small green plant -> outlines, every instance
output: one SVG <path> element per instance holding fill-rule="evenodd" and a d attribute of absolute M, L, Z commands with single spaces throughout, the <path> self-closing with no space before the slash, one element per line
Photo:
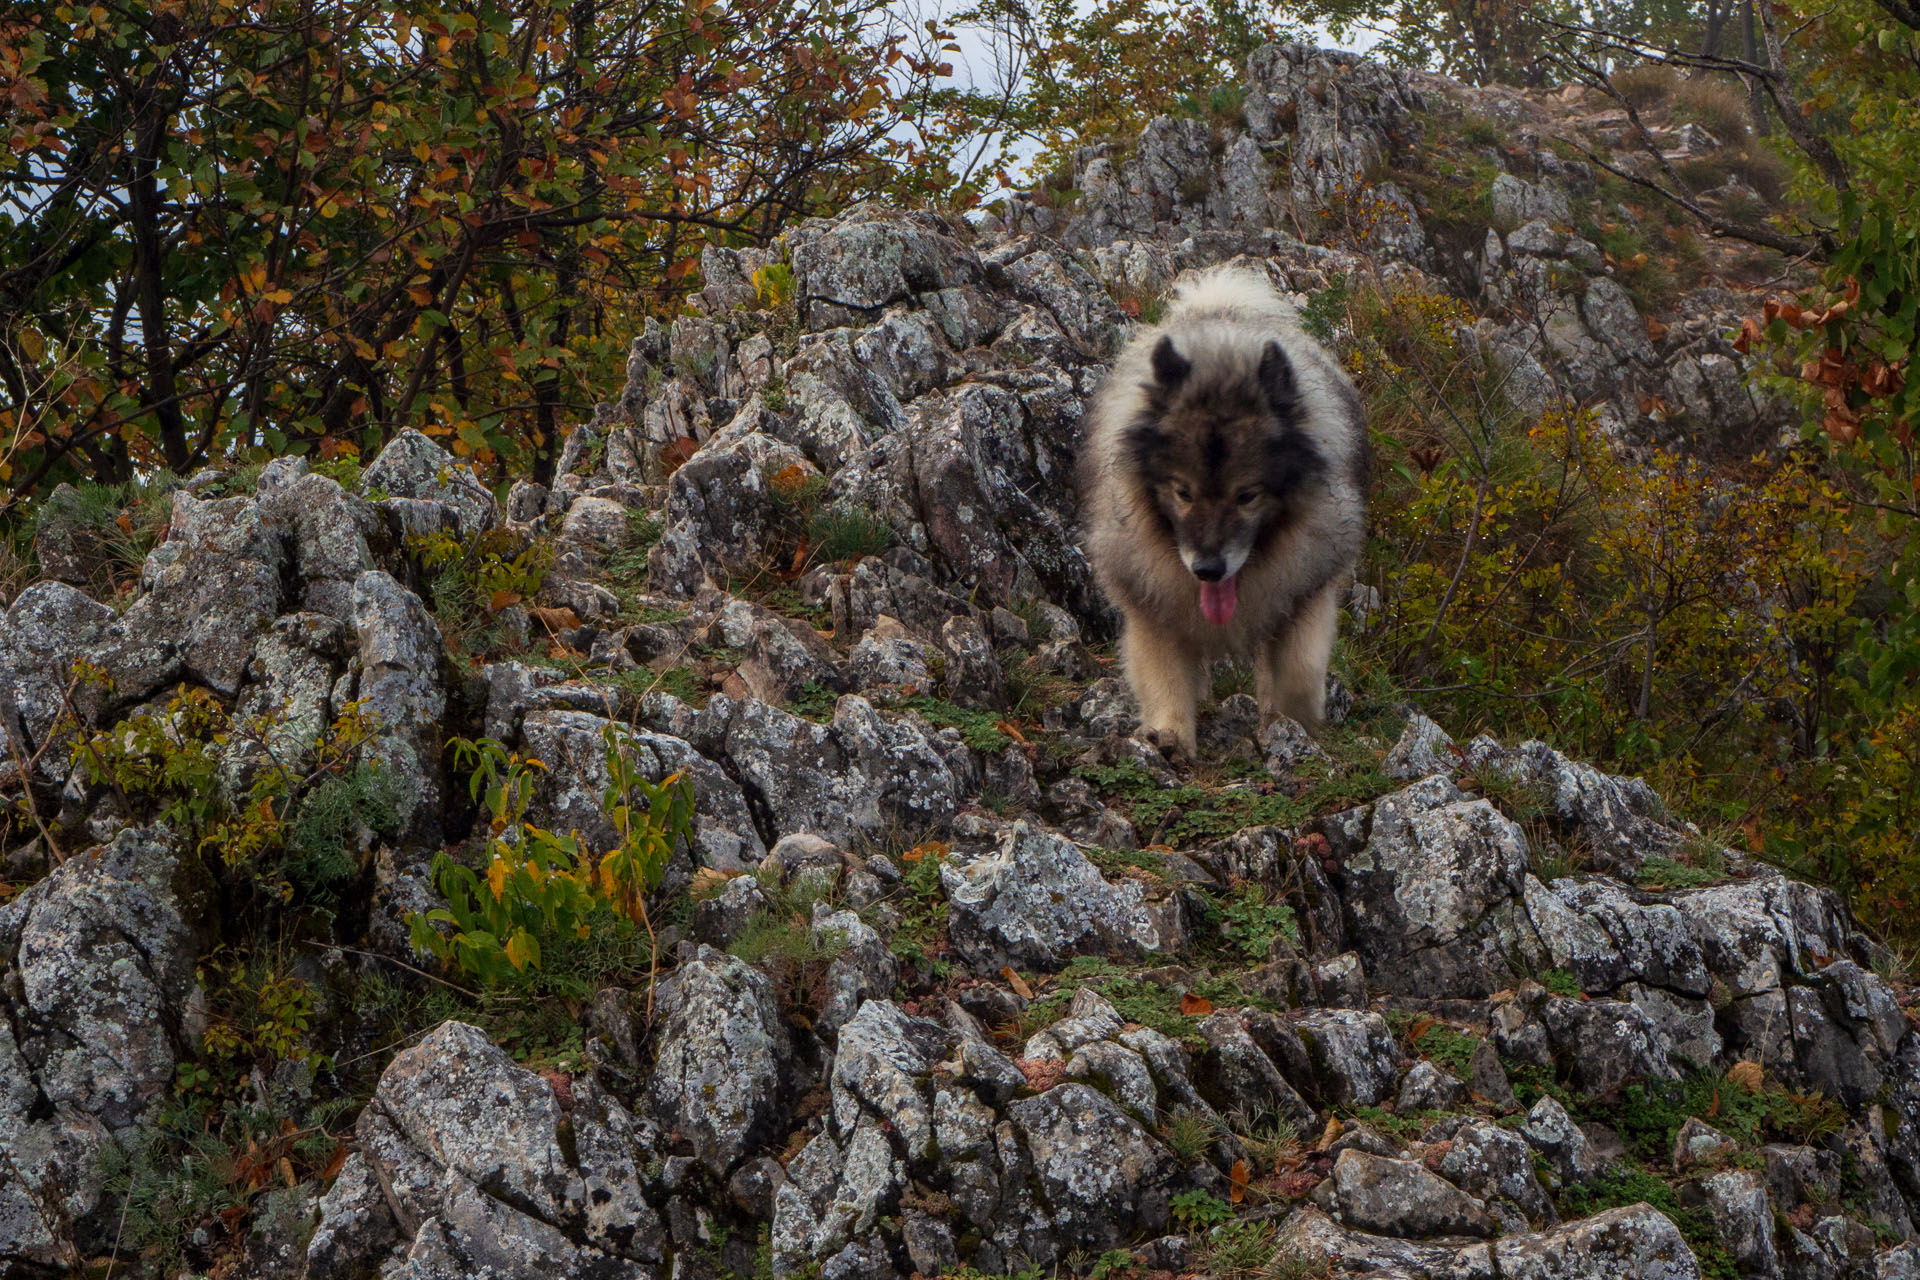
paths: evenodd
<path fill-rule="evenodd" d="M 690 779 L 675 773 L 656 785 L 645 780 L 623 750 L 618 728 L 609 724 L 605 738 L 605 758 L 609 781 L 602 806 L 619 836 L 617 845 L 596 860 L 576 832 L 561 836 L 525 821 L 539 764 L 491 739 L 455 739 L 451 744 L 457 764 L 471 771 L 470 790 L 489 820 L 488 864 L 484 878 L 441 851 L 434 859 L 432 876 L 449 906 L 407 916 L 414 946 L 491 987 L 511 982 L 542 963 L 542 939 L 588 938 L 597 911 L 603 904 L 647 930 L 650 944 L 656 941 L 645 898 L 658 887 L 675 846 L 690 837 L 694 801 Z"/>
<path fill-rule="evenodd" d="M 1171 1109 L 1161 1126 L 1160 1134 L 1167 1147 L 1182 1162 L 1189 1165 L 1203 1158 L 1216 1140 L 1219 1126 L 1215 1118 L 1204 1111 L 1191 1107 L 1182 1106 Z"/>
<path fill-rule="evenodd" d="M 406 543 L 430 576 L 428 595 L 436 618 L 451 642 L 478 640 L 483 651 L 492 646 L 485 622 L 505 608 L 532 598 L 543 585 L 555 552 L 547 542 L 528 542 L 510 529 L 494 529 L 464 540 L 445 530 L 410 536 Z"/>
<path fill-rule="evenodd" d="M 1243 882 L 1232 889 L 1222 907 L 1221 933 L 1232 942 L 1246 960 L 1257 963 L 1266 959 L 1276 939 L 1283 938 L 1297 949 L 1301 940 L 1293 908 L 1284 901 L 1268 902 L 1265 890 L 1257 883 Z"/>
<path fill-rule="evenodd" d="M 1219 1280 L 1264 1280 L 1267 1266 L 1273 1254 L 1277 1227 L 1271 1220 L 1242 1220 L 1228 1223 L 1217 1228 L 1199 1241 L 1196 1250 L 1196 1259 L 1203 1273 Z"/>
<path fill-rule="evenodd" d="M 895 956 L 919 963 L 930 962 L 946 951 L 948 910 L 939 872 L 942 850 L 922 846 L 907 852 L 919 855 L 910 858 L 903 854 L 902 886 L 890 900 L 901 916 L 901 922 L 888 941 Z"/>
<path fill-rule="evenodd" d="M 73 764 L 88 781 L 113 788 L 131 815 L 163 825 L 190 841 L 209 869 L 240 897 L 305 907 L 325 907 L 338 885 L 355 871 L 342 846 L 350 834 L 393 835 L 405 797 L 405 786 L 376 761 L 361 759 L 361 748 L 377 733 L 378 721 L 358 702 L 348 704 L 302 759 L 289 755 L 277 714 L 236 718 L 206 689 L 182 686 L 160 711 L 142 711 L 100 733 L 75 735 L 70 751 Z M 81 663 L 76 678 L 82 684 L 109 686 L 105 673 Z M 235 760 L 245 762 L 237 777 L 230 776 Z"/>
<path fill-rule="evenodd" d="M 808 682 L 787 704 L 787 709 L 795 714 L 817 722 L 831 721 L 839 696 L 816 682 Z"/>
<path fill-rule="evenodd" d="M 752 274 L 751 281 L 760 305 L 765 309 L 776 310 L 790 304 L 794 300 L 795 282 L 791 267 L 785 262 L 773 262 L 755 270 Z"/>
<path fill-rule="evenodd" d="M 884 553 L 894 544 L 893 529 L 879 516 L 867 508 L 849 505 L 836 505 L 823 508 L 814 514 L 808 525 L 808 535 L 819 559 L 829 562 L 849 561 Z"/>
<path fill-rule="evenodd" d="M 1173 1220 L 1189 1231 L 1204 1230 L 1228 1221 L 1233 1217 L 1230 1205 L 1204 1189 L 1193 1189 L 1175 1194 L 1172 1198 L 1171 1209 Z"/>
<path fill-rule="evenodd" d="M 1551 994 L 1568 998 L 1578 997 L 1583 991 L 1577 978 L 1570 972 L 1564 969 L 1554 968 L 1541 973 L 1538 978 L 1541 985 Z"/>
<path fill-rule="evenodd" d="M 1444 1023 L 1427 1019 L 1421 1019 L 1413 1023 L 1407 1034 L 1409 1046 L 1413 1051 L 1454 1076 L 1464 1079 L 1467 1074 L 1472 1055 L 1480 1043 L 1478 1038 Z"/>
<path fill-rule="evenodd" d="M 998 725 L 999 717 L 993 712 L 959 706 L 945 700 L 922 696 L 909 699 L 905 706 L 918 713 L 937 728 L 958 728 L 967 747 L 984 754 L 996 754 L 1012 745 L 1012 740 Z"/>
<path fill-rule="evenodd" d="M 1725 879 L 1724 869 L 1718 871 L 1690 865 L 1670 858 L 1650 858 L 1645 861 L 1636 877 L 1637 884 L 1643 888 L 1655 890 L 1683 890 L 1715 884 Z"/>

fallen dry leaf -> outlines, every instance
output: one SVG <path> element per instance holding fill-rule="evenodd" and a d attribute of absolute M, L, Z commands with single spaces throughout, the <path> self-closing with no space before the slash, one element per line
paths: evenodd
<path fill-rule="evenodd" d="M 558 606 L 534 606 L 528 610 L 529 616 L 548 629 L 550 633 L 579 628 L 580 623 L 578 617 L 570 607 Z"/>
<path fill-rule="evenodd" d="M 1213 1012 L 1213 1004 L 1204 997 L 1189 992 L 1182 994 L 1180 1008 L 1183 1015 L 1195 1017 L 1201 1017 Z"/>
<path fill-rule="evenodd" d="M 1315 1146 L 1316 1151 L 1324 1152 L 1340 1137 L 1344 1130 L 1342 1122 L 1336 1117 L 1330 1117 L 1320 1137 Z"/>
<path fill-rule="evenodd" d="M 1244 1200 L 1250 1176 L 1250 1170 L 1247 1160 L 1243 1158 L 1235 1162 L 1229 1174 L 1230 1201 L 1237 1204 Z"/>
<path fill-rule="evenodd" d="M 1029 984 L 1010 966 L 1004 966 L 1001 971 L 1001 975 L 1016 994 L 1029 1001 L 1033 999 L 1033 991 Z"/>

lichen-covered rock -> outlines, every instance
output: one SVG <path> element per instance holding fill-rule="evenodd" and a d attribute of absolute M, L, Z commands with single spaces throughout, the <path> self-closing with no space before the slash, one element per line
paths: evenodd
<path fill-rule="evenodd" d="M 39 753 L 36 774 L 55 782 L 66 777 L 70 757 L 60 742 L 40 751 L 49 731 L 64 709 L 74 661 L 97 645 L 116 616 L 112 608 L 96 601 L 65 582 L 45 581 L 26 588 L 10 603 L 0 624 L 0 759 L 13 760 L 16 749 L 27 759 Z"/>
<path fill-rule="evenodd" d="M 195 976 L 200 895 L 191 864 L 183 862 L 164 831 L 125 829 L 104 847 L 74 855 L 0 909 L 0 1156 L 0 1271 L 62 1263 L 76 1228 L 89 1240 L 104 1212 L 97 1163 L 170 1095 L 177 1060 L 196 1045 L 204 1023 Z"/>
<path fill-rule="evenodd" d="M 1523 831 L 1485 801 L 1468 799 L 1446 779 L 1435 777 L 1378 800 L 1372 808 L 1370 832 L 1364 844 L 1345 859 L 1349 936 L 1377 981 L 1390 992 L 1419 995 L 1482 996 L 1514 985 L 1528 966 L 1544 970 L 1546 954 L 1520 900 L 1529 864 Z"/>
<path fill-rule="evenodd" d="M 957 853 L 941 864 L 941 882 L 950 904 L 949 940 L 978 972 L 994 973 L 1004 966 L 1058 970 L 1076 955 L 1136 956 L 1158 950 L 1162 944 L 1135 881 L 1108 882 L 1068 839 L 1020 822 L 1007 829 L 994 849 L 969 856 Z"/>
<path fill-rule="evenodd" d="M 184 678 L 226 696 L 237 692 L 255 637 L 271 623 L 283 600 L 284 546 L 255 499 L 242 497 L 203 501 L 184 491 L 175 494 L 169 538 L 149 553 L 141 574 L 141 594 L 123 615 L 108 624 L 87 655 L 112 678 L 111 702 L 118 707 L 143 699 Z M 101 708 L 102 696 L 89 690 L 82 706 Z"/>
<path fill-rule="evenodd" d="M 1603 1276 L 1620 1280 L 1700 1280 L 1699 1263 L 1670 1219 L 1644 1203 L 1606 1211 L 1538 1234 L 1508 1236 L 1495 1243 L 1473 1247 L 1460 1255 L 1458 1275 L 1506 1280 L 1582 1280 Z"/>
<path fill-rule="evenodd" d="M 1340 1009 L 1305 1013 L 1292 1024 L 1307 1050 L 1320 1095 L 1330 1104 L 1349 1107 L 1376 1106 L 1394 1095 L 1399 1075 L 1399 1049 L 1391 1030 L 1377 1013 Z"/>
<path fill-rule="evenodd" d="M 1577 833 L 1590 853 L 1594 869 L 1631 877 L 1648 856 L 1670 855 L 1688 836 L 1671 823 L 1663 802 L 1642 779 L 1612 777 L 1586 764 L 1571 761 L 1542 742 L 1530 741 L 1510 750 L 1482 740 L 1466 752 L 1466 764 L 1478 772 L 1493 772 L 1536 790 L 1546 799 L 1552 819 L 1566 832 Z"/>
<path fill-rule="evenodd" d="M 1404 781 L 1415 781 L 1436 774 L 1451 774 L 1458 766 L 1452 738 L 1437 724 L 1424 715 L 1413 714 L 1382 767 L 1388 777 Z"/>
<path fill-rule="evenodd" d="M 1467 1088 L 1463 1082 L 1425 1059 L 1415 1062 L 1401 1081 L 1395 1100 L 1395 1110 L 1401 1114 L 1437 1110 L 1450 1110 L 1466 1100 Z"/>
<path fill-rule="evenodd" d="M 498 507 L 493 496 L 468 467 L 457 462 L 451 454 L 417 431 L 409 429 L 396 434 L 364 472 L 362 481 L 367 490 L 384 492 L 395 497 L 440 503 L 454 513 L 461 536 L 471 537 L 498 523 Z"/>
<path fill-rule="evenodd" d="M 443 782 L 440 733 L 446 710 L 446 691 L 441 675 L 442 639 L 439 627 L 418 597 L 382 570 L 368 570 L 355 582 L 353 603 L 359 673 L 357 696 L 380 730 L 365 750 L 400 780 L 405 793 L 400 817 L 402 833 L 411 842 L 430 845 L 438 840 Z"/>
<path fill-rule="evenodd" d="M 1480 1200 L 1470 1196 L 1416 1161 L 1387 1158 L 1350 1149 L 1343 1151 L 1333 1165 L 1332 1179 L 1340 1220 L 1360 1230 L 1411 1238 L 1444 1235 L 1489 1236 L 1497 1230 L 1497 1224 Z"/>
<path fill-rule="evenodd" d="M 1530 1223 L 1554 1222 L 1556 1215 L 1545 1191 L 1534 1173 L 1532 1151 L 1525 1138 L 1513 1130 L 1483 1121 L 1473 1121 L 1454 1130 L 1449 1140 L 1451 1144 L 1439 1163 L 1439 1172 L 1464 1190 L 1486 1202 L 1498 1211 L 1516 1211 Z"/>
<path fill-rule="evenodd" d="M 642 779 L 657 784 L 676 772 L 691 778 L 696 799 L 692 850 L 699 865 L 725 871 L 744 871 L 757 864 L 766 852 L 744 792 L 719 766 L 696 752 L 686 741 L 667 734 L 631 729 L 600 716 L 573 710 L 539 710 L 524 714 L 521 735 L 527 751 L 547 766 L 528 816 L 539 825 L 564 832 L 578 831 L 592 852 L 605 852 L 619 844 L 619 834 L 604 812 L 605 794 L 611 780 L 606 761 L 608 730 Z"/>
<path fill-rule="evenodd" d="M 1559 1102 L 1550 1096 L 1543 1096 L 1528 1113 L 1519 1131 L 1522 1137 L 1549 1162 L 1563 1184 L 1574 1185 L 1587 1183 L 1604 1171 L 1604 1162 L 1584 1132 Z"/>
<path fill-rule="evenodd" d="M 1077 1248 L 1100 1250 L 1141 1234 L 1157 1232 L 1168 1220 L 1176 1168 L 1172 1154 L 1107 1097 L 1082 1084 L 1065 1084 L 1033 1098 L 1016 1101 L 1007 1110 L 1016 1131 L 1025 1141 L 1038 1187 L 1038 1199 L 1050 1222 L 1050 1237 L 1061 1252 Z"/>
<path fill-rule="evenodd" d="M 563 1100 L 546 1079 L 517 1065 L 474 1026 L 449 1021 L 394 1058 L 359 1123 L 360 1152 L 321 1204 L 321 1219 L 307 1251 L 309 1278 L 358 1276 L 388 1250 L 417 1270 L 426 1259 L 447 1275 L 508 1274 L 649 1278 L 667 1253 L 660 1217 L 643 1196 L 641 1170 L 654 1141 L 624 1108 L 586 1076 L 572 1081 Z"/>
<path fill-rule="evenodd" d="M 661 1022 L 658 1056 L 647 1094 L 661 1123 L 691 1141 L 697 1158 L 720 1180 L 773 1135 L 788 1084 L 783 1074 L 792 1053 L 771 984 L 764 974 L 734 958 L 702 947 L 696 959 L 682 965 L 661 987 L 656 1003 Z"/>
<path fill-rule="evenodd" d="M 958 786 L 944 759 L 923 732 L 908 720 L 887 720 L 864 698 L 848 695 L 838 702 L 832 723 L 821 725 L 753 699 L 713 698 L 703 712 L 678 728 L 708 758 L 724 763 L 773 837 L 807 832 L 841 845 L 894 828 L 928 832 L 944 830 L 959 804 Z M 677 726 L 656 718 L 652 727 L 672 733 Z"/>

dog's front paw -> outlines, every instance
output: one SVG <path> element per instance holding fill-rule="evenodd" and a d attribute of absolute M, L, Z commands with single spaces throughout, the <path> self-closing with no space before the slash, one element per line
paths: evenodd
<path fill-rule="evenodd" d="M 1197 756 L 1197 745 L 1193 738 L 1182 734 L 1176 730 L 1164 728 L 1149 728 L 1142 731 L 1139 737 L 1153 746 L 1169 764 L 1192 764 Z"/>

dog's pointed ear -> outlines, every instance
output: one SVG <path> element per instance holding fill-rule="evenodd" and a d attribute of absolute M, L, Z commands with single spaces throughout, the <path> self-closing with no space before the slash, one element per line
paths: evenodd
<path fill-rule="evenodd" d="M 1184 383 L 1192 371 L 1191 362 L 1179 354 L 1170 335 L 1163 335 L 1153 350 L 1151 358 L 1152 369 L 1157 383 L 1163 389 L 1172 390 Z"/>
<path fill-rule="evenodd" d="M 1263 392 L 1277 414 L 1283 418 L 1291 417 L 1298 398 L 1292 363 L 1278 341 L 1269 341 L 1262 354 L 1258 372 L 1258 379 Z"/>

